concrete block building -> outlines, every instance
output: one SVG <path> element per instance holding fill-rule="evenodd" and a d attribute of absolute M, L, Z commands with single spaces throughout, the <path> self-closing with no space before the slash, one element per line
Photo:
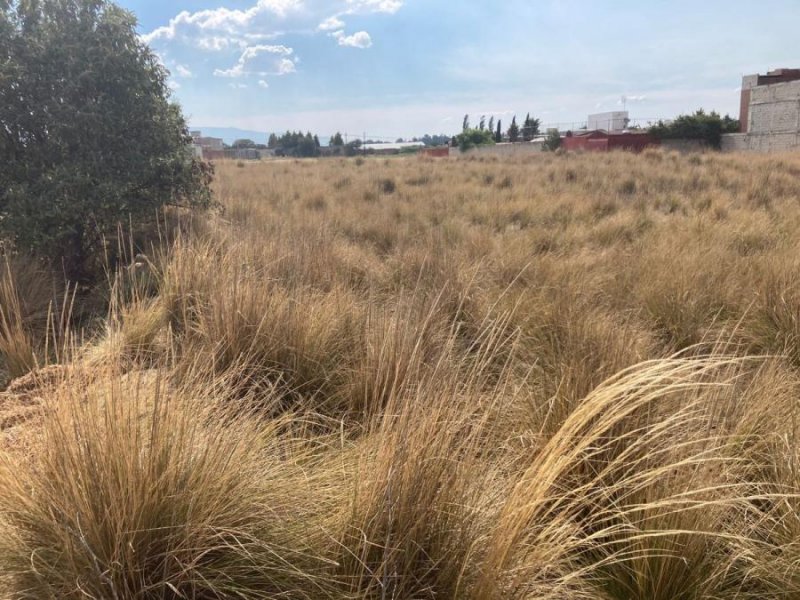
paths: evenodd
<path fill-rule="evenodd" d="M 630 122 L 628 111 L 615 111 L 592 114 L 588 116 L 588 130 L 593 131 L 600 130 L 613 133 L 620 132 L 626 130 Z"/>
<path fill-rule="evenodd" d="M 738 151 L 778 152 L 800 149 L 800 69 L 778 69 L 763 75 L 748 75 L 743 78 L 741 94 L 740 117 L 740 133 L 723 136 L 722 145 L 723 150 Z"/>

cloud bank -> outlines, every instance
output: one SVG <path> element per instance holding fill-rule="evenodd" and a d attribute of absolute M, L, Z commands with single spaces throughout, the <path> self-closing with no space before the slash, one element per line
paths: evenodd
<path fill-rule="evenodd" d="M 173 69 L 176 76 L 182 78 L 202 76 L 201 68 L 189 61 L 196 60 L 205 62 L 205 74 L 212 74 L 216 77 L 246 80 L 263 88 L 269 87 L 268 78 L 296 74 L 300 60 L 290 40 L 294 36 L 327 36 L 335 46 L 365 50 L 373 46 L 373 40 L 369 32 L 362 29 L 351 33 L 347 32 L 347 21 L 373 14 L 393 15 L 402 8 L 404 0 L 256 0 L 254 4 L 244 8 L 229 8 L 224 6 L 192 12 L 185 10 L 179 12 L 166 23 L 141 36 L 142 40 L 159 52 L 174 51 L 184 64 L 179 64 Z"/>

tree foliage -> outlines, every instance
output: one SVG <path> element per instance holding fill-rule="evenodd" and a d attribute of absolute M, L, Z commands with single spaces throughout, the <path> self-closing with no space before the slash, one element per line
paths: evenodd
<path fill-rule="evenodd" d="M 548 133 L 542 147 L 543 151 L 552 151 L 554 152 L 560 148 L 562 141 L 560 133 L 557 129 L 550 129 Z"/>
<path fill-rule="evenodd" d="M 457 136 L 456 137 L 456 141 L 461 151 L 466 151 L 475 147 L 494 144 L 494 141 L 492 132 L 486 129 L 468 129 Z"/>
<path fill-rule="evenodd" d="M 514 143 L 518 141 L 520 136 L 520 129 L 516 122 L 516 116 L 512 117 L 512 122 L 508 130 L 508 137 L 510 142 Z"/>
<path fill-rule="evenodd" d="M 540 126 L 540 119 L 532 118 L 528 112 L 522 128 L 522 137 L 524 141 L 528 142 L 533 140 L 539 134 Z"/>
<path fill-rule="evenodd" d="M 286 131 L 288 132 L 277 138 L 276 151 L 282 155 L 300 157 L 314 157 L 320 155 L 320 147 L 318 138 L 309 132 L 305 134 L 299 131 L 295 132 Z"/>
<path fill-rule="evenodd" d="M 153 53 L 138 39 L 134 15 L 105 0 L 42 0 L 38 2 L 0 2 L 0 156 L 4 157 L 0 177 L 0 231 L 21 251 L 31 251 L 63 263 L 69 277 L 87 277 L 89 263 L 106 237 L 113 234 L 120 221 L 137 223 L 155 218 L 160 207 L 171 205 L 194 207 L 210 205 L 210 168 L 191 157 L 185 122 L 178 106 L 169 100 L 168 74 Z"/>
<path fill-rule="evenodd" d="M 421 141 L 427 146 L 444 146 L 448 145 L 450 141 L 450 137 L 445 134 L 426 134 L 419 138 L 415 138 L 411 141 Z"/>
<path fill-rule="evenodd" d="M 705 141 L 711 147 L 719 149 L 721 145 L 721 136 L 726 133 L 735 133 L 739 131 L 739 121 L 728 116 L 722 117 L 714 111 L 706 113 L 703 109 L 699 109 L 695 113 L 688 115 L 681 115 L 672 121 L 668 122 L 661 121 L 650 127 L 650 133 L 661 139 L 688 139 Z"/>

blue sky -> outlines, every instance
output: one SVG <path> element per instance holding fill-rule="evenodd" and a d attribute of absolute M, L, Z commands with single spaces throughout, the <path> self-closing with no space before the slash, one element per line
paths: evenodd
<path fill-rule="evenodd" d="M 176 0 L 120 0 L 139 18 L 139 31 L 170 70 L 173 90 L 192 126 L 236 127 L 257 131 L 310 130 L 326 136 L 336 131 L 390 138 L 460 130 L 463 115 L 469 112 L 474 123 L 483 114 L 509 121 L 513 113 L 522 119 L 528 111 L 548 124 L 583 121 L 589 113 L 620 109 L 623 94 L 633 118 L 669 117 L 701 107 L 736 114 L 741 75 L 779 67 L 800 67 L 800 46 L 797 42 L 800 2 L 796 0 L 763 0 L 756 3 L 733 0 Z"/>

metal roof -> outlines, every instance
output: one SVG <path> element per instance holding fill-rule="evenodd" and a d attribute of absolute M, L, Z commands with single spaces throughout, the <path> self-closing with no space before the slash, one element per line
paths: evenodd
<path fill-rule="evenodd" d="M 367 150 L 401 150 L 407 148 L 420 148 L 426 145 L 422 142 L 406 142 L 402 143 L 384 143 L 362 144 L 359 148 Z"/>

